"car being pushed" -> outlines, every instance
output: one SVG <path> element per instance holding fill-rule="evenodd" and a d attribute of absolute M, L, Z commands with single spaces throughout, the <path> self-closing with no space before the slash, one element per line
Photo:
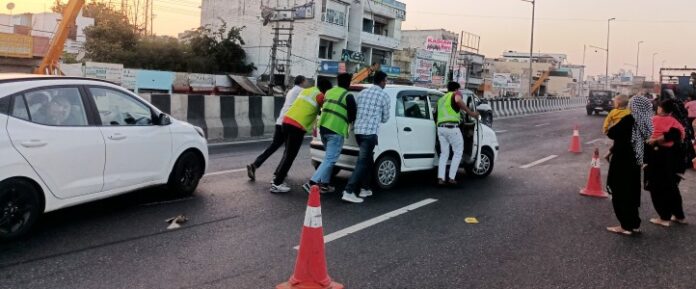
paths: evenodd
<path fill-rule="evenodd" d="M 385 92 L 389 95 L 391 103 L 390 118 L 387 123 L 381 125 L 378 136 L 378 143 L 374 151 L 375 166 L 373 172 L 373 180 L 379 189 L 391 189 L 397 184 L 401 173 L 430 170 L 437 168 L 439 146 L 437 142 L 437 131 L 434 115 L 435 102 L 445 93 L 430 89 L 410 86 L 386 85 Z M 489 127 L 483 124 L 480 118 L 472 118 L 463 113 L 461 127 L 465 143 L 465 149 L 461 167 L 474 177 L 483 178 L 491 174 L 498 156 L 499 145 L 495 132 Z M 336 164 L 334 172 L 342 170 L 353 170 L 356 164 L 359 148 L 351 128 L 350 136 L 346 140 L 339 159 Z M 311 144 L 311 162 L 316 169 L 323 160 L 326 151 L 316 129 Z M 472 95 L 463 95 L 465 101 L 472 110 L 476 111 L 476 102 Z M 371 85 L 359 85 L 351 88 L 350 92 L 357 98 L 360 91 Z"/>
<path fill-rule="evenodd" d="M 170 193 L 181 197 L 193 193 L 205 171 L 208 161 L 207 141 L 201 128 L 172 118 L 131 92 L 108 82 L 84 78 L 7 74 L 0 74 L 0 180 L 0 239 L 12 239 L 27 233 L 42 213 L 48 212 L 121 194 L 150 186 L 166 185 Z"/>

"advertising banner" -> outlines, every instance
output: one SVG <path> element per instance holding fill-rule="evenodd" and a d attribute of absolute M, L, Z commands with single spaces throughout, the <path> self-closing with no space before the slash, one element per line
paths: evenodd
<path fill-rule="evenodd" d="M 426 50 L 434 52 L 450 54 L 453 50 L 453 41 L 449 40 L 436 39 L 432 37 L 427 37 L 426 44 Z"/>
<path fill-rule="evenodd" d="M 112 82 L 120 85 L 122 83 L 123 69 L 123 65 L 121 64 L 106 63 L 90 62 L 86 62 L 85 67 L 85 77 L 100 79 Z"/>
<path fill-rule="evenodd" d="M 335 61 L 321 61 L 319 68 L 319 73 L 323 74 L 332 75 L 337 75 L 339 72 L 339 62 Z"/>
<path fill-rule="evenodd" d="M 32 36 L 22 35 L 18 34 L 0 33 L 0 56 L 8 57 L 21 58 L 32 58 L 33 54 L 33 40 Z"/>
<path fill-rule="evenodd" d="M 342 50 L 342 55 L 341 60 L 345 62 L 357 63 L 361 64 L 365 62 L 365 57 L 363 53 L 362 52 L 358 52 L 345 49 Z"/>
<path fill-rule="evenodd" d="M 414 76 L 414 80 L 420 82 L 428 82 L 432 81 L 432 75 L 433 61 L 429 60 L 420 59 L 416 59 L 415 63 Z"/>
<path fill-rule="evenodd" d="M 393 76 L 396 77 L 400 75 L 401 74 L 401 70 L 400 67 L 395 66 L 391 66 L 381 65 L 381 66 L 380 70 L 384 72 L 389 76 Z"/>

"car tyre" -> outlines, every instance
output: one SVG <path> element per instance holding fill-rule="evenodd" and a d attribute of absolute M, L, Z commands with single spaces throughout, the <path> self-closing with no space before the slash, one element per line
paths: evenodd
<path fill-rule="evenodd" d="M 587 111 L 587 115 L 590 116 L 593 114 L 593 110 L 588 109 Z"/>
<path fill-rule="evenodd" d="M 199 155 L 192 151 L 187 151 L 179 157 L 170 175 L 167 185 L 168 189 L 174 194 L 181 197 L 191 195 L 195 191 L 204 172 L 204 164 Z"/>
<path fill-rule="evenodd" d="M 481 155 L 481 160 L 479 168 L 477 169 L 472 165 L 466 167 L 467 175 L 471 176 L 475 178 L 480 178 L 480 179 L 484 178 L 488 176 L 492 173 L 494 166 L 494 155 L 492 151 L 487 148 L 483 148 Z"/>
<path fill-rule="evenodd" d="M 378 159 L 374 166 L 373 179 L 374 182 L 377 187 L 383 190 L 387 190 L 391 189 L 395 187 L 398 181 L 399 177 L 401 173 L 400 168 L 400 163 L 398 159 L 392 155 L 384 155 Z"/>
<path fill-rule="evenodd" d="M 0 240 L 4 241 L 16 239 L 28 233 L 36 222 L 43 211 L 41 192 L 31 183 L 25 180 L 17 179 L 10 179 L 0 182 Z"/>

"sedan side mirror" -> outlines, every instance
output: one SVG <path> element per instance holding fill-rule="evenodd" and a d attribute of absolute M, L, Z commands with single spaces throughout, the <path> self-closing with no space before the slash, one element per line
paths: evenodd
<path fill-rule="evenodd" d="M 167 115 L 168 114 L 160 113 L 157 119 L 157 120 L 156 124 L 160 126 L 166 126 L 171 124 L 171 118 Z"/>

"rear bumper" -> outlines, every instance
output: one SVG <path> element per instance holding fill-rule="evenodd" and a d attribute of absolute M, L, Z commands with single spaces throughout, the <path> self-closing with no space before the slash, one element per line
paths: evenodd
<path fill-rule="evenodd" d="M 342 150 L 339 158 L 335 165 L 337 167 L 346 170 L 353 171 L 356 165 L 359 152 L 359 148 L 345 147 Z M 324 161 L 325 155 L 325 148 L 321 142 L 315 140 L 310 143 L 310 154 L 312 162 L 320 163 Z"/>

